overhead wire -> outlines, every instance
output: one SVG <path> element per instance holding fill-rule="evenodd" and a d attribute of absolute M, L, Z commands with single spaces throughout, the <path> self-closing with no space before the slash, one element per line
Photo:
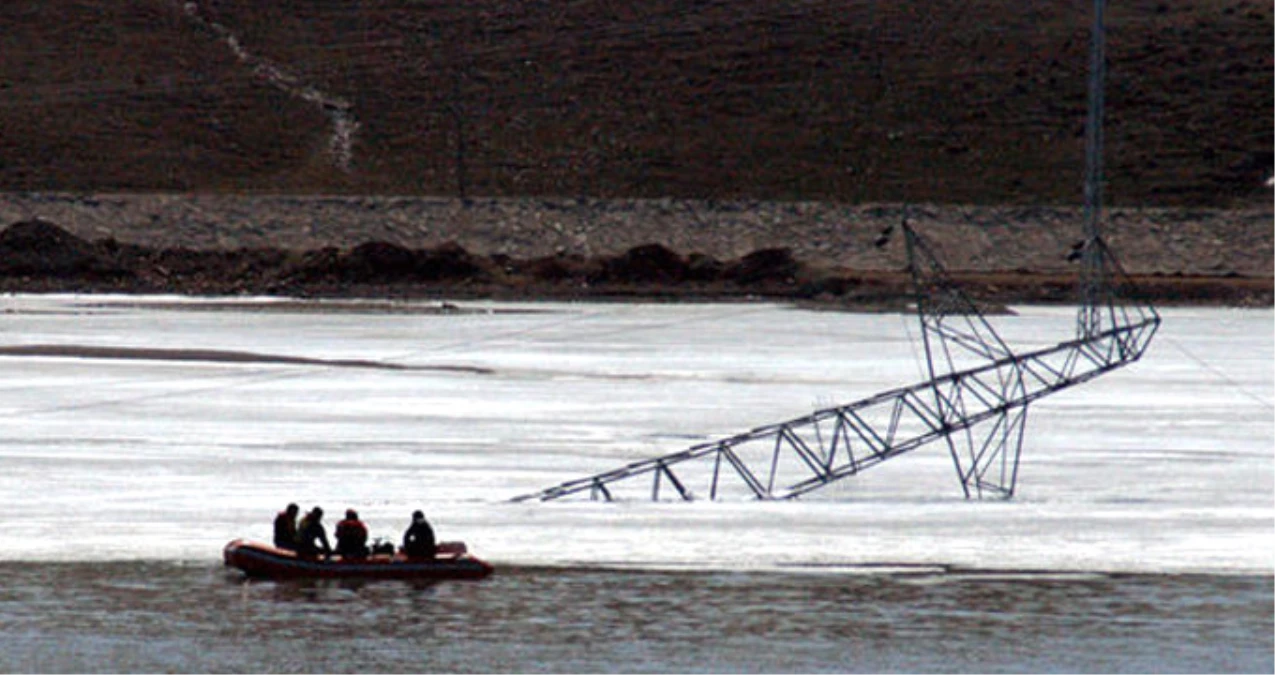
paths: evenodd
<path fill-rule="evenodd" d="M 262 86 L 256 77 L 239 76 L 229 80 L 211 81 L 200 78 L 142 84 L 116 80 L 85 80 L 8 90 L 8 95 L 26 94 L 27 98 L 18 100 L 0 99 L 0 107 L 44 105 L 92 100 L 97 101 L 114 96 L 126 97 L 158 93 L 169 94 L 213 89 L 232 92 Z M 629 25 L 603 24 L 589 28 L 573 27 L 570 36 L 575 43 L 630 37 L 650 48 L 649 39 L 685 35 L 685 27 L 681 32 L 664 29 L 664 33 L 652 36 L 650 26 L 636 23 Z M 403 38 L 391 39 L 380 37 L 327 43 L 309 47 L 310 51 L 330 54 L 335 52 L 405 45 Z M 379 53 L 374 50 L 346 63 L 356 66 L 363 74 L 401 71 L 403 63 L 392 54 Z M 468 62 L 493 57 L 522 59 L 512 47 L 488 43 L 476 48 L 470 42 L 461 57 Z M 487 337 L 478 341 L 459 342 L 452 345 L 405 353 L 399 358 L 408 358 L 435 351 L 455 349 L 532 332 L 555 324 L 551 323 Z M 318 10 L 327 16 L 375 16 L 376 10 L 342 3 L 317 2 Z M 531 42 L 519 42 L 517 49 L 537 55 L 538 50 L 550 50 L 562 45 L 553 34 Z M 754 74 L 773 75 L 784 72 L 783 66 L 771 65 L 764 68 L 751 70 Z M 525 95 L 507 95 L 495 100 L 526 104 Z M 474 20 L 466 13 L 458 9 L 453 15 L 456 21 Z M 991 76 L 996 72 L 989 68 L 972 74 Z M 921 362 L 915 353 L 916 346 L 908 331 L 918 369 Z M 230 384 L 196 391 L 211 391 L 241 384 Z M 288 66 L 304 73 L 306 64 Z M 935 75 L 928 82 L 939 83 L 942 76 Z M 445 40 L 437 40 L 438 47 L 445 50 Z M 393 10 L 379 10 L 388 15 Z"/>
<path fill-rule="evenodd" d="M 78 98 L 92 98 L 112 95 L 125 96 L 152 93 L 169 93 L 204 89 L 248 88 L 255 85 L 251 82 L 215 81 L 101 87 L 98 82 L 89 81 L 43 86 L 41 91 L 27 87 L 21 92 L 10 89 L 10 96 L 21 93 L 38 95 L 41 99 L 0 100 L 0 107 L 65 102 L 72 102 Z M 573 26 L 570 35 L 572 41 L 583 44 L 596 43 L 608 38 L 631 37 L 635 39 L 634 47 L 651 50 L 650 40 L 668 36 L 672 31 L 652 32 L 649 25 L 633 23 L 626 26 L 602 23 L 591 27 Z M 511 47 L 490 41 L 484 46 L 476 48 L 473 42 L 468 42 L 460 56 L 469 61 L 495 56 L 525 61 L 527 56 L 541 56 L 538 51 L 551 49 L 562 44 L 553 34 L 533 42 L 521 41 Z M 403 38 L 376 38 L 306 46 L 306 51 L 321 53 L 407 43 Z M 393 55 L 383 55 L 373 51 L 360 57 L 366 66 L 355 60 L 368 74 L 401 71 L 404 63 Z M 367 12 L 357 7 L 348 6 L 334 12 L 330 7 L 322 11 L 339 16 L 345 14 L 364 16 Z M 763 69 L 750 69 L 761 75 L 777 73 L 782 69 L 776 65 Z M 304 70 L 304 65 L 289 61 L 289 67 Z M 438 48 L 446 47 L 447 40 L 436 40 Z M 987 73 L 965 73 L 995 75 L 994 70 Z M 55 92 L 51 95 L 46 92 L 50 87 Z M 943 81 L 936 76 L 934 82 Z"/>
<path fill-rule="evenodd" d="M 1215 366 L 1185 347 L 1181 342 L 1171 337 L 1164 336 L 1163 339 L 1173 346 L 1188 359 L 1232 388 L 1255 402 L 1260 406 L 1269 411 L 1275 411 L 1275 402 L 1263 398 L 1258 394 L 1249 390 L 1246 386 L 1237 381 Z"/>
<path fill-rule="evenodd" d="M 181 390 L 181 391 L 164 390 L 129 396 L 122 396 L 43 407 L 20 408 L 0 413 L 0 417 L 11 417 L 26 418 L 31 416 L 74 412 L 102 408 L 106 408 L 152 400 L 166 400 L 195 395 L 203 395 L 275 380 L 286 379 L 306 374 L 299 371 L 291 372 L 270 372 L 274 369 L 256 367 L 244 372 L 229 374 L 222 373 L 202 375 L 185 374 L 173 382 L 180 383 L 188 382 L 192 379 L 213 378 L 231 378 L 237 381 L 227 383 Z M 135 379 L 121 382 L 127 385 L 134 385 L 139 381 Z M 324 368 L 333 368 L 337 366 L 320 366 Z"/>
<path fill-rule="evenodd" d="M 42 407 L 20 408 L 0 413 L 0 418 L 10 418 L 63 413 L 118 406 L 154 400 L 164 400 L 216 393 L 276 381 L 315 377 L 344 367 L 334 364 L 322 364 L 299 366 L 295 364 L 281 364 L 273 366 L 244 368 L 235 365 L 236 373 L 221 372 L 198 375 L 185 374 L 174 383 L 185 383 L 193 379 L 212 378 L 232 380 L 227 382 L 177 390 L 153 391 L 132 396 L 121 396 Z M 431 353 L 452 352 L 528 335 L 574 323 L 592 320 L 605 314 L 601 309 L 574 313 L 523 327 L 488 333 L 478 339 L 465 339 L 369 360 L 370 364 L 402 365 L 404 360 Z M 594 338 L 610 334 L 631 334 L 637 331 L 704 321 L 719 322 L 723 317 L 720 313 L 691 319 L 656 322 L 635 326 L 629 325 L 583 335 Z M 765 311 L 765 307 L 748 306 L 726 314 L 730 318 Z M 111 386 L 129 386 L 138 383 L 137 379 L 121 379 Z M 572 340 L 580 339 L 581 334 L 572 335 Z"/>

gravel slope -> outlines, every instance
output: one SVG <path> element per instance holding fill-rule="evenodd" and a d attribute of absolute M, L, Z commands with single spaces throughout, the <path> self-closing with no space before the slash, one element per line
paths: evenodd
<path fill-rule="evenodd" d="M 474 254 L 533 258 L 558 254 L 592 256 L 617 254 L 635 246 L 656 243 L 682 254 L 700 253 L 723 259 L 736 258 L 762 248 L 787 247 L 802 262 L 823 267 L 871 270 L 900 269 L 903 252 L 893 248 L 880 250 L 871 245 L 880 229 L 899 222 L 904 213 L 933 240 L 948 267 L 955 271 L 1024 271 L 1053 274 L 1070 270 L 1064 256 L 1082 233 L 1082 210 L 1070 207 L 993 207 L 926 205 L 850 205 L 820 202 L 641 200 L 481 199 L 465 202 L 448 198 L 393 197 L 23 193 L 0 195 L 0 225 L 41 217 L 86 240 L 105 238 L 162 248 L 225 249 L 272 247 L 295 250 L 353 246 L 370 241 L 383 241 L 414 249 L 454 242 Z M 1269 277 L 1275 274 L 1275 248 L 1271 209 L 1116 209 L 1105 212 L 1105 234 L 1128 272 L 1138 274 Z"/>

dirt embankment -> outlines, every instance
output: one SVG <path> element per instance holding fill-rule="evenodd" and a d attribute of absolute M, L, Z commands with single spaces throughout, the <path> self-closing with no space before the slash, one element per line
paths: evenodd
<path fill-rule="evenodd" d="M 25 195 L 0 202 L 0 217 L 15 211 L 54 214 L 54 218 L 20 220 L 0 233 L 0 289 L 11 291 L 68 291 L 357 297 L 414 297 L 719 299 L 756 298 L 809 301 L 856 309 L 898 308 L 911 300 L 903 247 L 899 241 L 878 242 L 877 233 L 905 218 L 930 239 L 946 266 L 973 296 L 990 303 L 1075 302 L 1075 269 L 1065 256 L 1080 236 L 1080 209 L 866 206 L 811 203 L 562 200 L 456 200 L 399 198 L 227 197 Z M 1138 296 L 1160 303 L 1271 306 L 1274 259 L 1270 211 L 1170 210 L 1116 210 L 1106 219 L 1107 237 L 1131 277 Z"/>
<path fill-rule="evenodd" d="M 908 214 L 952 271 L 982 297 L 1005 301 L 1069 300 L 1074 268 L 1065 259 L 1081 225 L 1080 203 L 1091 9 L 1084 3 L 948 0 L 851 3 L 759 0 L 581 0 L 574 2 L 363 0 L 357 3 L 232 0 L 81 0 L 0 4 L 6 48 L 0 62 L 0 225 L 26 223 L 3 234 L 0 289 L 373 296 L 806 298 L 857 307 L 896 303 L 905 296 L 901 245 L 874 246 L 875 234 Z M 1122 0 L 1108 9 L 1106 106 L 1105 236 L 1142 289 L 1160 301 L 1271 305 L 1272 4 L 1255 0 Z"/>

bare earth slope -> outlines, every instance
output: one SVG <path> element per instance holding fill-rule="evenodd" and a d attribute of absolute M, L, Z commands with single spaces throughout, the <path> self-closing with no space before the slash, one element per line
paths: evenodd
<path fill-rule="evenodd" d="M 766 295 L 849 297 L 847 273 L 870 285 L 900 269 L 899 251 L 872 247 L 874 233 L 909 211 L 959 273 L 984 275 L 989 297 L 1053 298 L 1078 230 L 1090 3 L 1015 0 L 859 2 L 753 0 L 513 2 L 162 0 L 0 3 L 0 226 L 41 218 L 62 228 L 29 230 L 5 244 L 18 261 L 49 245 L 90 266 L 3 267 L 2 286 L 10 290 L 63 288 L 213 292 L 549 294 L 761 294 L 729 271 L 756 252 L 781 251 L 804 271 L 769 269 Z M 1272 5 L 1254 0 L 1117 0 L 1109 9 L 1106 172 L 1107 232 L 1130 272 L 1155 282 L 1157 297 L 1244 304 L 1271 303 Z M 436 273 L 365 278 L 349 271 L 384 253 L 439 249 L 475 259 L 484 272 L 465 281 Z M 605 266 L 647 244 L 664 249 L 662 264 L 699 266 L 692 274 L 611 274 Z M 304 281 L 274 263 L 300 255 L 326 256 L 342 273 L 325 279 L 310 259 Z M 152 267 L 164 249 L 187 251 Z M 704 277 L 706 259 L 722 266 Z"/>
<path fill-rule="evenodd" d="M 735 0 L 536 1 L 298 0 L 68 0 L 0 3 L 0 190 L 211 190 L 499 196 L 671 197 L 989 204 L 1075 204 L 1081 177 L 1090 4 L 1085 0 L 906 0 L 902 2 Z M 1272 4 L 1263 0 L 1120 0 L 1109 4 L 1108 193 L 1115 204 L 1142 206 L 1267 204 L 1272 144 Z"/>
<path fill-rule="evenodd" d="M 811 301 L 858 309 L 901 308 L 912 298 L 899 237 L 882 240 L 877 234 L 904 218 L 925 232 L 955 275 L 975 297 L 991 303 L 1075 302 L 1076 269 L 1065 257 L 1079 233 L 1080 210 L 1036 207 L 842 206 L 827 203 L 725 202 L 708 203 L 667 200 L 456 200 L 358 197 L 178 197 L 170 195 L 28 195 L 23 203 L 28 212 L 57 213 L 62 223 L 74 223 L 81 237 L 45 220 L 23 220 L 0 232 L 0 290 L 381 297 L 620 298 L 764 298 Z M 1135 286 L 1123 294 L 1165 303 L 1272 305 L 1272 235 L 1269 211 L 1147 210 L 1112 212 L 1108 239 L 1121 252 Z"/>

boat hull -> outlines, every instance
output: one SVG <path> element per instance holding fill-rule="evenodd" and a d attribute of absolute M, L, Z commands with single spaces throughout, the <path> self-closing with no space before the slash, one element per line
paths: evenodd
<path fill-rule="evenodd" d="M 240 570 L 246 577 L 270 579 L 321 579 L 328 578 L 441 580 L 446 579 L 482 579 L 494 571 L 491 565 L 467 553 L 462 542 L 439 544 L 439 554 L 434 559 L 410 558 L 400 554 L 380 554 L 357 559 L 342 559 L 339 555 L 328 558 L 298 556 L 295 552 L 276 548 L 266 544 L 239 539 L 229 542 L 223 550 L 224 565 Z"/>

